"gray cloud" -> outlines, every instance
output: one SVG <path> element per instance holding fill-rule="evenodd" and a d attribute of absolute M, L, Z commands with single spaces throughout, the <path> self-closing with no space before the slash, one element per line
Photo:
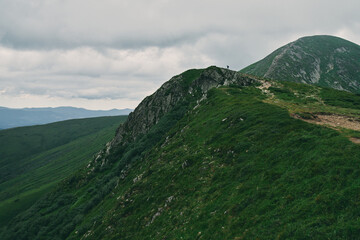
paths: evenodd
<path fill-rule="evenodd" d="M 121 1 L 107 0 L 100 1 L 94 0 L 37 0 L 33 1 L 23 0 L 2 0 L 0 12 L 0 27 L 1 41 L 4 45 L 21 48 L 69 48 L 83 46 L 96 46 L 116 48 L 134 48 L 154 46 L 161 46 L 165 47 L 192 42 L 209 34 L 223 33 L 229 36 L 243 36 L 259 32 L 273 35 L 312 31 L 331 31 L 357 24 L 359 20 L 357 10 L 360 6 L 359 1 L 353 0 L 338 1 L 314 0 L 297 1 L 293 0 L 253 1 L 244 1 L 226 0 L 222 1 L 208 0 L 186 0 L 182 1 L 150 0 Z"/>
<path fill-rule="evenodd" d="M 43 103 L 51 106 L 63 104 L 92 108 L 99 107 L 103 108 L 126 107 L 134 107 L 144 97 L 150 94 L 171 77 L 189 68 L 198 68 L 210 65 L 230 65 L 232 69 L 238 70 L 265 56 L 280 46 L 305 35 L 326 34 L 336 35 L 360 44 L 360 16 L 357 11 L 360 7 L 360 2 L 356 0 L 330 1 L 322 0 L 269 0 L 238 1 L 232 0 L 217 1 L 213 0 L 126 0 L 122 1 L 108 0 L 99 1 L 95 0 L 0 0 L 0 105 L 20 107 Z"/>

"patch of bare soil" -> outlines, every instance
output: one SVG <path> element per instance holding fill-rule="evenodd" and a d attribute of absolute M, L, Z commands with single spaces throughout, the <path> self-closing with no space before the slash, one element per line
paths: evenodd
<path fill-rule="evenodd" d="M 360 131 L 360 120 L 355 118 L 346 116 L 331 114 L 311 114 L 305 118 L 297 114 L 292 114 L 292 117 L 303 120 L 304 121 L 315 124 L 322 125 L 338 130 L 341 128 L 351 129 L 353 130 Z M 360 144 L 360 138 L 350 137 L 348 137 L 350 141 L 356 144 Z"/>
<path fill-rule="evenodd" d="M 256 88 L 260 89 L 263 93 L 267 94 L 274 95 L 267 89 L 272 86 L 270 82 L 262 80 L 260 81 L 261 83 L 261 85 Z"/>
<path fill-rule="evenodd" d="M 271 88 L 271 83 L 267 81 L 261 80 L 260 79 L 261 85 L 256 88 L 258 88 L 262 90 L 267 90 L 270 86 Z"/>
<path fill-rule="evenodd" d="M 310 118 L 303 118 L 297 114 L 293 114 L 293 117 L 299 119 L 303 120 L 307 122 L 316 124 L 321 125 L 325 125 L 334 128 L 343 128 L 350 129 L 358 131 L 360 131 L 360 120 L 355 118 L 341 115 L 329 114 L 310 114 L 313 116 Z"/>
<path fill-rule="evenodd" d="M 354 143 L 359 144 L 360 144 L 360 139 L 358 138 L 351 137 L 348 139 Z"/>

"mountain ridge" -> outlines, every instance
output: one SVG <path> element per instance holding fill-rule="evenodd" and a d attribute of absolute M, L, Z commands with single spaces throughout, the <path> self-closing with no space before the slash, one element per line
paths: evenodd
<path fill-rule="evenodd" d="M 145 98 L 132 113 L 129 114 L 128 119 L 124 124 L 120 126 L 114 139 L 111 143 L 111 145 L 115 145 L 120 142 L 130 133 L 134 141 L 136 135 L 146 133 L 152 126 L 158 122 L 160 118 L 189 94 L 193 97 L 205 97 L 206 92 L 213 87 L 226 86 L 231 84 L 236 85 L 243 86 L 257 82 L 257 80 L 239 73 L 222 68 L 212 66 L 203 70 L 192 69 L 185 72 L 172 78 L 161 86 L 155 93 L 150 96 Z M 147 110 L 146 117 L 143 111 L 145 108 Z M 185 77 L 188 82 L 183 82 Z M 140 125 L 131 123 L 140 123 Z M 156 111 L 152 109 L 156 107 Z M 145 121 L 145 123 L 140 122 Z"/>
<path fill-rule="evenodd" d="M 287 239 L 291 238 L 304 239 L 352 239 L 359 235 L 359 222 L 355 220 L 360 217 L 359 190 L 360 169 L 354 167 L 360 165 L 360 146 L 352 142 L 351 138 L 360 139 L 360 132 L 340 126 L 317 125 L 322 120 L 318 115 L 347 116 L 349 121 L 360 122 L 360 108 L 358 95 L 317 86 L 270 80 L 212 66 L 205 69 L 193 69 L 176 76 L 165 83 L 153 94 L 145 98 L 128 118 L 126 122 L 117 128 L 115 137 L 83 168 L 62 182 L 50 193 L 1 229 L 0 238 L 5 239 L 220 239 Z"/>
<path fill-rule="evenodd" d="M 347 40 L 337 37 L 326 35 L 317 35 L 300 38 L 286 45 L 281 47 L 270 54 L 263 59 L 239 71 L 240 72 L 278 80 L 299 82 L 334 88 L 340 90 L 344 90 L 356 93 L 360 93 L 360 46 Z"/>

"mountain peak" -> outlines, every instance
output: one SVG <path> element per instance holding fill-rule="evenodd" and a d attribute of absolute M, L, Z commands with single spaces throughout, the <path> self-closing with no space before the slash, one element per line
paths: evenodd
<path fill-rule="evenodd" d="M 158 122 L 161 117 L 171 110 L 177 105 L 185 101 L 189 98 L 195 98 L 199 99 L 203 97 L 210 88 L 233 84 L 245 86 L 257 81 L 256 79 L 234 71 L 214 66 L 211 66 L 205 69 L 194 69 L 188 70 L 172 78 L 166 82 L 153 94 L 145 98 L 129 116 L 125 124 L 121 125 L 111 145 L 113 145 L 121 142 L 126 143 L 135 139 L 140 134 L 144 134 L 154 125 Z M 124 141 L 125 136 L 130 137 L 130 138 Z"/>
<path fill-rule="evenodd" d="M 287 81 L 291 81 L 303 83 L 312 84 L 358 93 L 360 92 L 360 46 L 344 39 L 338 37 L 326 35 L 311 36 L 303 37 L 278 49 L 263 59 L 245 68 L 241 72 L 268 78 Z"/>
<path fill-rule="evenodd" d="M 130 113 L 127 120 L 124 124 L 120 125 L 113 140 L 107 144 L 107 148 L 100 152 L 94 162 L 104 161 L 112 149 L 119 149 L 119 146 L 124 146 L 133 142 L 143 135 L 148 133 L 151 128 L 167 115 L 176 113 L 176 118 L 180 118 L 187 112 L 184 110 L 196 106 L 188 106 L 192 104 L 197 104 L 205 98 L 208 91 L 215 87 L 234 85 L 239 86 L 248 86 L 258 81 L 257 79 L 238 72 L 227 69 L 211 66 L 205 69 L 194 69 L 188 70 L 172 78 L 166 82 L 154 93 L 143 100 L 134 111 Z"/>

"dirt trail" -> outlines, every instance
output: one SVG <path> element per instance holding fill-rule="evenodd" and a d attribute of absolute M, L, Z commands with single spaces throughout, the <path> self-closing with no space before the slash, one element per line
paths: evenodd
<path fill-rule="evenodd" d="M 360 129 L 360 121 L 357 119 L 345 116 L 335 115 L 317 115 L 317 117 L 320 121 L 321 123 L 330 125 L 331 126 L 336 127 L 340 127 L 355 130 L 359 131 Z"/>
<path fill-rule="evenodd" d="M 359 144 L 360 144 L 360 139 L 358 138 L 351 137 L 348 139 L 354 143 Z"/>
<path fill-rule="evenodd" d="M 360 131 L 360 119 L 358 118 L 341 115 L 326 113 L 317 114 L 315 113 L 311 113 L 309 118 L 304 118 L 297 114 L 291 114 L 292 117 L 314 124 L 321 125 L 340 131 L 341 131 L 341 128 L 349 129 L 357 131 Z M 270 98 L 267 99 L 275 99 L 275 94 L 271 93 L 269 89 L 272 85 L 269 81 L 260 80 L 261 85 L 257 87 L 259 89 Z M 349 140 L 357 144 L 360 144 L 360 138 L 356 138 L 354 137 L 348 136 Z M 320 103 L 323 100 L 318 99 Z M 316 97 L 315 95 L 310 97 Z"/>
<path fill-rule="evenodd" d="M 346 116 L 331 114 L 312 114 L 313 118 L 311 119 L 306 119 L 302 118 L 298 115 L 294 115 L 293 117 L 303 120 L 307 122 L 316 124 L 321 125 L 326 125 L 337 128 L 339 127 L 353 130 L 360 131 L 360 120 L 355 118 Z"/>
<path fill-rule="evenodd" d="M 360 131 L 360 120 L 353 117 L 343 116 L 344 115 L 326 114 L 312 114 L 313 119 L 305 119 L 296 114 L 291 115 L 295 118 L 314 124 L 323 125 L 332 128 L 336 130 L 340 130 L 339 128 L 351 129 L 352 130 Z M 357 144 L 360 144 L 360 140 L 359 138 L 349 137 L 349 140 Z"/>
<path fill-rule="evenodd" d="M 261 90 L 262 92 L 266 94 L 270 94 L 272 96 L 274 95 L 267 89 L 272 86 L 271 83 L 272 82 L 261 80 L 262 85 L 258 86 L 257 88 Z"/>

